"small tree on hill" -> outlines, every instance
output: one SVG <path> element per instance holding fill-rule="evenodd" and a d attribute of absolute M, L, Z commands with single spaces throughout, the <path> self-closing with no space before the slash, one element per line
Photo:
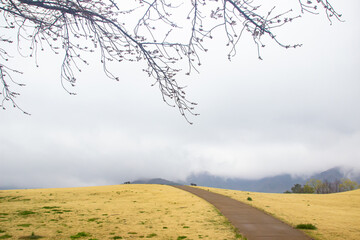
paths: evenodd
<path fill-rule="evenodd" d="M 340 186 L 340 191 L 349 191 L 354 190 L 360 188 L 360 185 L 356 182 L 349 179 L 342 179 Z"/>
<path fill-rule="evenodd" d="M 303 193 L 314 193 L 315 191 L 315 190 L 312 186 L 305 184 L 303 187 Z"/>
<path fill-rule="evenodd" d="M 313 188 L 315 193 L 320 193 L 320 189 L 322 185 L 322 181 L 317 179 L 311 179 L 309 180 L 308 180 L 306 184 L 312 187 Z"/>
<path fill-rule="evenodd" d="M 332 182 L 330 182 L 327 180 L 322 181 L 317 179 L 312 179 L 308 180 L 306 184 L 303 186 L 300 184 L 295 184 L 291 189 L 293 194 L 294 193 L 309 193 L 324 194 L 341 192 L 354 190 L 360 188 L 360 184 L 354 181 L 345 178 L 340 181 L 341 180 L 336 180 Z M 285 193 L 290 193 L 290 191 L 286 191 Z"/>
<path fill-rule="evenodd" d="M 294 184 L 294 185 L 291 189 L 292 193 L 303 193 L 303 188 L 301 184 Z"/>
<path fill-rule="evenodd" d="M 15 82 L 10 74 L 20 72 L 9 67 L 7 62 L 10 58 L 6 49 L 9 44 L 18 44 L 18 49 L 29 50 L 24 55 L 34 57 L 36 62 L 39 53 L 46 49 L 63 56 L 63 61 L 61 67 L 61 80 L 64 87 L 69 93 L 73 94 L 69 87 L 74 86 L 77 80 L 76 73 L 89 64 L 86 58 L 87 53 L 98 52 L 105 73 L 110 79 L 118 80 L 118 76 L 109 69 L 109 63 L 127 61 L 141 61 L 145 63 L 144 71 L 154 79 L 154 85 L 158 85 L 163 100 L 170 105 L 178 108 L 181 114 L 186 118 L 186 113 L 195 115 L 194 110 L 195 103 L 187 99 L 183 87 L 178 84 L 176 77 L 182 67 L 178 63 L 184 60 L 187 66 L 186 74 L 190 74 L 201 65 L 200 52 L 206 52 L 205 40 L 213 38 L 216 30 L 221 28 L 227 39 L 225 43 L 229 48 L 228 59 L 234 58 L 239 40 L 243 35 L 248 34 L 253 40 L 258 50 L 258 56 L 261 60 L 260 49 L 265 46 L 264 42 L 267 38 L 284 48 L 295 48 L 301 44 L 287 44 L 280 42 L 275 33 L 275 29 L 284 26 L 305 13 L 317 14 L 319 8 L 323 8 L 329 20 L 341 17 L 327 0 L 307 1 L 303 0 L 293 1 L 299 5 L 299 13 L 294 13 L 291 9 L 284 12 L 277 12 L 274 6 L 266 10 L 252 1 L 240 0 L 191 0 L 183 2 L 160 0 L 143 1 L 84 0 L 0 0 L 0 8 L 2 33 L 0 37 L 0 84 L 2 89 L 3 99 L 1 106 L 5 108 L 5 102 L 10 102 L 15 107 L 20 109 L 15 99 L 19 94 L 12 89 Z M 15 41 L 11 36 L 13 31 L 18 35 Z M 6 29 L 9 36 L 4 35 Z"/>

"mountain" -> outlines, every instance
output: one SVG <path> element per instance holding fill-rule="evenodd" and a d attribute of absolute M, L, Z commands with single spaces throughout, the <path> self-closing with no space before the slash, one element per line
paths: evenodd
<path fill-rule="evenodd" d="M 360 173 L 358 172 L 356 172 L 350 169 L 346 169 L 339 167 L 335 167 L 326 171 L 316 174 L 311 177 L 312 178 L 318 179 L 323 181 L 326 180 L 330 182 L 334 182 L 336 180 L 340 180 L 344 178 L 347 178 L 357 182 L 360 183 Z"/>
<path fill-rule="evenodd" d="M 326 181 L 332 182 L 336 180 L 340 180 L 343 178 L 348 178 L 356 182 L 360 182 L 360 173 L 357 173 L 350 170 L 345 170 L 339 167 L 335 167 L 319 173 L 313 175 L 308 178 L 293 177 L 289 174 L 284 174 L 271 177 L 268 177 L 256 180 L 243 179 L 239 178 L 225 178 L 213 175 L 205 172 L 197 174 L 193 174 L 189 176 L 186 180 L 187 183 L 195 183 L 200 186 L 204 186 L 211 187 L 228 189 L 257 192 L 276 193 L 281 193 L 291 189 L 296 183 L 305 184 L 309 179 L 314 178 L 323 181 L 328 180 Z"/>
<path fill-rule="evenodd" d="M 285 174 L 272 177 L 268 177 L 257 180 L 253 180 L 237 178 L 224 178 L 212 175 L 208 173 L 192 174 L 185 181 L 195 183 L 199 186 L 203 186 L 228 189 L 257 192 L 277 193 L 281 193 L 291 188 L 294 184 L 299 183 L 303 183 L 305 179 L 297 178 L 292 178 L 290 174 Z"/>
<path fill-rule="evenodd" d="M 316 174 L 311 177 L 312 178 L 318 179 L 322 181 L 326 180 L 330 182 L 334 182 L 335 180 L 339 180 L 345 177 L 345 175 L 346 174 L 342 173 L 341 168 L 337 167 L 335 167 L 323 172 Z"/>
<path fill-rule="evenodd" d="M 166 180 L 166 179 L 159 178 L 156 178 L 152 179 L 146 179 L 136 180 L 130 183 L 135 184 L 154 184 L 171 185 L 182 185 L 182 184 Z"/>

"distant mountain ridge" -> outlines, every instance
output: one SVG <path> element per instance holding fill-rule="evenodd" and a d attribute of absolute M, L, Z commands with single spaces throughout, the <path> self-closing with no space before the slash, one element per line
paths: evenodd
<path fill-rule="evenodd" d="M 293 177 L 289 174 L 282 174 L 271 177 L 267 177 L 255 180 L 236 178 L 227 178 L 216 176 L 206 172 L 191 175 L 187 177 L 185 182 L 179 181 L 180 182 L 175 182 L 160 178 L 144 179 L 132 181 L 131 184 L 151 184 L 174 185 L 189 185 L 190 183 L 194 183 L 200 186 L 246 191 L 272 193 L 282 193 L 289 189 L 298 183 L 304 185 L 308 180 L 313 178 L 325 181 L 333 182 L 336 180 L 340 180 L 344 178 L 348 178 L 359 183 L 360 183 L 360 173 L 356 173 L 350 170 L 345 170 L 339 167 L 335 167 L 313 175 L 307 178 Z"/>
<path fill-rule="evenodd" d="M 347 178 L 357 182 L 360 183 L 360 174 L 359 172 L 357 173 L 351 170 L 346 170 L 339 167 L 335 167 L 323 172 L 316 174 L 311 177 L 312 178 L 318 179 L 323 181 L 326 180 L 330 182 L 334 182 L 336 180 L 340 180 L 343 178 Z"/>
<path fill-rule="evenodd" d="M 286 190 L 290 190 L 293 185 L 297 183 L 304 185 L 309 179 L 314 178 L 323 181 L 328 180 L 326 181 L 332 182 L 336 180 L 340 180 L 343 178 L 348 178 L 359 183 L 360 183 L 360 173 L 357 173 L 350 170 L 344 170 L 339 167 L 335 167 L 320 173 L 312 175 L 308 178 L 293 177 L 289 174 L 284 174 L 271 177 L 268 177 L 256 180 L 243 179 L 239 178 L 225 178 L 213 175 L 205 172 L 203 173 L 190 175 L 186 180 L 186 182 L 191 182 L 195 183 L 200 186 L 214 187 L 227 189 L 247 191 L 257 192 L 276 193 L 282 193 L 286 191 Z"/>

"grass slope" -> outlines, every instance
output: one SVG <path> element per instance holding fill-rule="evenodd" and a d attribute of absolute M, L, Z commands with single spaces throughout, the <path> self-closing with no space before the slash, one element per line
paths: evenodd
<path fill-rule="evenodd" d="M 258 208 L 278 218 L 294 227 L 303 224 L 313 224 L 318 229 L 312 230 L 302 230 L 313 238 L 321 240 L 360 240 L 360 190 L 333 194 L 281 194 L 259 193 L 201 187 L 201 188 L 225 195 Z"/>
<path fill-rule="evenodd" d="M 233 228 L 221 214 L 211 205 L 205 201 L 188 193 L 169 186 L 159 185 L 123 185 L 96 187 L 51 189 L 10 190 L 0 191 L 0 239 L 117 239 L 235 239 L 237 236 Z"/>

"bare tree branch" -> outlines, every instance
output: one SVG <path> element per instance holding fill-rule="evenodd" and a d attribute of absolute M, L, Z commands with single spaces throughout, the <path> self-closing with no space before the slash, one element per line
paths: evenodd
<path fill-rule="evenodd" d="M 330 23 L 332 16 L 341 21 L 341 15 L 337 13 L 327 0 L 319 0 L 315 2 L 299 0 L 300 12 L 294 15 L 292 10 L 275 14 L 275 7 L 265 10 L 248 0 L 191 0 L 180 3 L 165 0 L 135 1 L 123 2 L 112 0 L 0 0 L 0 13 L 3 17 L 4 28 L 17 31 L 17 39 L 15 43 L 4 36 L 0 36 L 0 44 L 17 44 L 19 52 L 24 56 L 34 57 L 37 66 L 38 54 L 48 46 L 56 54 L 63 54 L 63 61 L 61 67 L 61 79 L 63 86 L 70 94 L 75 94 L 69 90 L 69 86 L 76 86 L 76 71 L 82 71 L 82 67 L 90 64 L 86 59 L 88 53 L 99 52 L 104 72 L 110 79 L 119 80 L 118 76 L 109 67 L 111 62 L 117 62 L 128 61 L 132 62 L 143 61 L 147 66 L 143 70 L 156 81 L 152 84 L 158 86 L 164 102 L 177 108 L 189 123 L 188 114 L 197 115 L 194 111 L 195 103 L 188 100 L 183 87 L 178 84 L 176 77 L 181 70 L 181 62 L 187 62 L 186 74 L 190 74 L 201 65 L 200 52 L 206 52 L 205 40 L 213 38 L 215 30 L 222 28 L 228 41 L 226 44 L 230 47 L 228 58 L 230 59 L 236 55 L 236 47 L 241 37 L 247 32 L 253 39 L 258 49 L 258 56 L 261 60 L 260 49 L 265 46 L 262 38 L 266 36 L 281 47 L 288 48 L 296 48 L 302 44 L 284 44 L 280 42 L 274 32 L 274 28 L 279 28 L 306 13 L 317 14 L 319 6 L 323 8 Z M 12 80 L 9 72 L 18 72 L 9 68 L 5 64 L 9 59 L 4 46 L 0 50 L 0 76 L 2 88 L 3 100 L 1 106 L 10 101 L 14 107 L 21 109 L 14 101 L 18 93 L 10 91 L 12 84 L 21 85 Z M 185 11 L 185 21 L 174 15 L 180 11 Z M 133 17 L 133 21 L 125 22 Z M 181 40 L 178 39 L 180 30 Z"/>

